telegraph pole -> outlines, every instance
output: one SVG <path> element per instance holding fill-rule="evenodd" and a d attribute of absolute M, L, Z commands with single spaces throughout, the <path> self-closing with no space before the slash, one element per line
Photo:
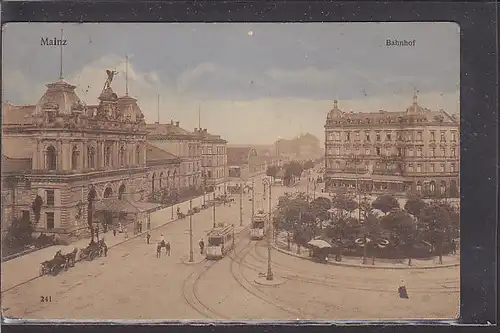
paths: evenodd
<path fill-rule="evenodd" d="M 270 182 L 269 185 L 269 207 L 268 205 L 269 212 L 268 233 L 267 232 L 268 252 L 268 270 L 266 279 L 270 281 L 273 280 L 273 274 L 271 264 L 271 239 L 272 225 L 271 227 L 272 221 L 272 203 L 271 188 L 272 186 Z"/>
<path fill-rule="evenodd" d="M 243 209 L 242 205 L 243 189 L 243 184 L 240 184 L 240 193 L 239 197 L 240 219 L 240 226 L 243 226 Z"/>
<path fill-rule="evenodd" d="M 189 234 L 190 235 L 189 240 L 190 247 L 189 262 L 193 262 L 194 261 L 193 256 L 193 243 L 192 235 L 193 237 L 192 226 L 192 216 L 193 218 L 192 209 L 192 200 L 190 200 L 190 209 L 189 226 L 190 227 Z"/>
<path fill-rule="evenodd" d="M 216 215 L 215 194 L 215 190 L 213 193 L 213 228 L 216 228 Z"/>
<path fill-rule="evenodd" d="M 252 180 L 252 218 L 255 214 L 255 198 L 254 194 L 255 190 L 255 182 L 253 178 Z"/>

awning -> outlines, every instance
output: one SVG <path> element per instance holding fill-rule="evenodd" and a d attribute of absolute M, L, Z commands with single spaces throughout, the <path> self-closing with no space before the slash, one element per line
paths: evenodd
<path fill-rule="evenodd" d="M 154 211 L 162 205 L 145 202 L 135 202 L 124 199 L 104 199 L 95 203 L 95 211 L 104 211 L 118 213 L 135 214 L 145 212 Z"/>
<path fill-rule="evenodd" d="M 350 173 L 336 173 L 338 174 L 329 175 L 330 178 L 336 180 L 342 180 L 357 181 L 355 180 L 364 181 L 372 181 L 377 182 L 382 181 L 387 182 L 402 183 L 404 180 L 404 178 L 400 176 L 383 175 L 371 174 L 367 176 L 366 174 L 360 174 L 358 175 Z"/>

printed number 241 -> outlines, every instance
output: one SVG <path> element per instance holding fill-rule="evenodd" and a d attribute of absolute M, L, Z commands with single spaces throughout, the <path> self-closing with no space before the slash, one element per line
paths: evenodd
<path fill-rule="evenodd" d="M 40 296 L 40 302 L 51 302 L 52 300 L 51 301 L 51 296 Z"/>

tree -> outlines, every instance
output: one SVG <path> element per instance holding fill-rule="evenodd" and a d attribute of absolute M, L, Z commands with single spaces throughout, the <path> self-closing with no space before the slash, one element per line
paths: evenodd
<path fill-rule="evenodd" d="M 43 205 L 43 201 L 41 197 L 38 195 L 37 195 L 34 201 L 31 205 L 32 210 L 34 214 L 36 223 L 37 223 L 40 221 L 42 205 Z"/>
<path fill-rule="evenodd" d="M 266 175 L 273 178 L 273 182 L 274 181 L 276 176 L 279 171 L 279 168 L 276 166 L 272 165 L 268 167 L 266 171 Z"/>
<path fill-rule="evenodd" d="M 411 195 L 406 202 L 404 208 L 407 212 L 418 218 L 419 215 L 422 210 L 426 205 L 425 201 L 419 196 L 417 195 Z"/>
<path fill-rule="evenodd" d="M 303 165 L 303 169 L 305 170 L 308 170 L 314 168 L 315 165 L 313 161 L 311 160 L 306 161 Z"/>
<path fill-rule="evenodd" d="M 32 241 L 32 234 L 34 230 L 33 225 L 29 219 L 16 218 L 11 224 L 8 228 L 6 237 L 5 241 L 7 246 L 11 249 L 16 249 L 31 243 Z"/>
<path fill-rule="evenodd" d="M 396 243 L 395 245 L 403 249 L 408 259 L 408 264 L 411 265 L 411 256 L 413 247 L 416 241 L 417 235 L 417 229 L 413 219 L 411 215 L 407 211 L 403 210 L 395 210 L 382 217 L 381 222 L 382 226 L 392 232 L 392 235 L 391 239 Z"/>
<path fill-rule="evenodd" d="M 434 245 L 438 253 L 440 263 L 442 263 L 442 254 L 445 241 L 450 238 L 452 233 L 454 220 L 456 218 L 453 212 L 444 204 L 435 201 L 425 207 L 421 212 L 419 218 L 420 223 L 426 238 L 430 243 Z"/>
<path fill-rule="evenodd" d="M 386 214 L 397 208 L 400 208 L 399 204 L 396 198 L 393 196 L 389 194 L 379 196 L 375 201 L 372 202 L 372 207 L 381 211 L 385 214 Z"/>
<path fill-rule="evenodd" d="M 344 213 L 348 211 L 349 215 L 358 207 L 358 203 L 353 199 L 343 194 L 338 194 L 332 201 L 332 203 L 333 207 L 341 211 L 341 216 L 346 217 Z"/>
<path fill-rule="evenodd" d="M 330 199 L 325 197 L 319 197 L 317 198 L 311 202 L 311 208 L 316 218 L 318 218 L 323 221 L 327 220 L 329 218 L 329 214 L 328 212 L 331 207 L 332 207 L 332 203 Z"/>

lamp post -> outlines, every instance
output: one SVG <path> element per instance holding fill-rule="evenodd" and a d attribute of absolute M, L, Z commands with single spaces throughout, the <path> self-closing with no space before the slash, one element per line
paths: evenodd
<path fill-rule="evenodd" d="M 189 262 L 193 262 L 194 261 L 193 256 L 193 242 L 192 235 L 193 237 L 192 226 L 192 220 L 193 216 L 192 209 L 192 199 L 189 201 L 190 205 L 190 209 L 189 226 L 190 230 L 189 231 L 189 241 L 190 249 L 189 258 Z"/>
<path fill-rule="evenodd" d="M 243 224 L 243 209 L 242 205 L 243 189 L 243 185 L 241 182 L 240 186 L 239 201 L 240 220 L 240 226 L 244 225 Z"/>
<path fill-rule="evenodd" d="M 255 182 L 252 178 L 252 218 L 255 214 L 255 199 L 254 195 L 255 189 Z"/>
<path fill-rule="evenodd" d="M 213 193 L 213 228 L 216 228 L 216 213 L 215 196 L 215 190 Z"/>
<path fill-rule="evenodd" d="M 264 187 L 268 186 L 269 192 L 269 199 L 268 208 L 269 212 L 267 233 L 268 253 L 268 270 L 266 278 L 266 280 L 270 281 L 274 279 L 271 264 L 271 225 L 272 207 L 271 198 L 272 200 L 271 191 L 271 185 L 270 181 L 266 178 L 264 178 L 263 181 Z"/>

